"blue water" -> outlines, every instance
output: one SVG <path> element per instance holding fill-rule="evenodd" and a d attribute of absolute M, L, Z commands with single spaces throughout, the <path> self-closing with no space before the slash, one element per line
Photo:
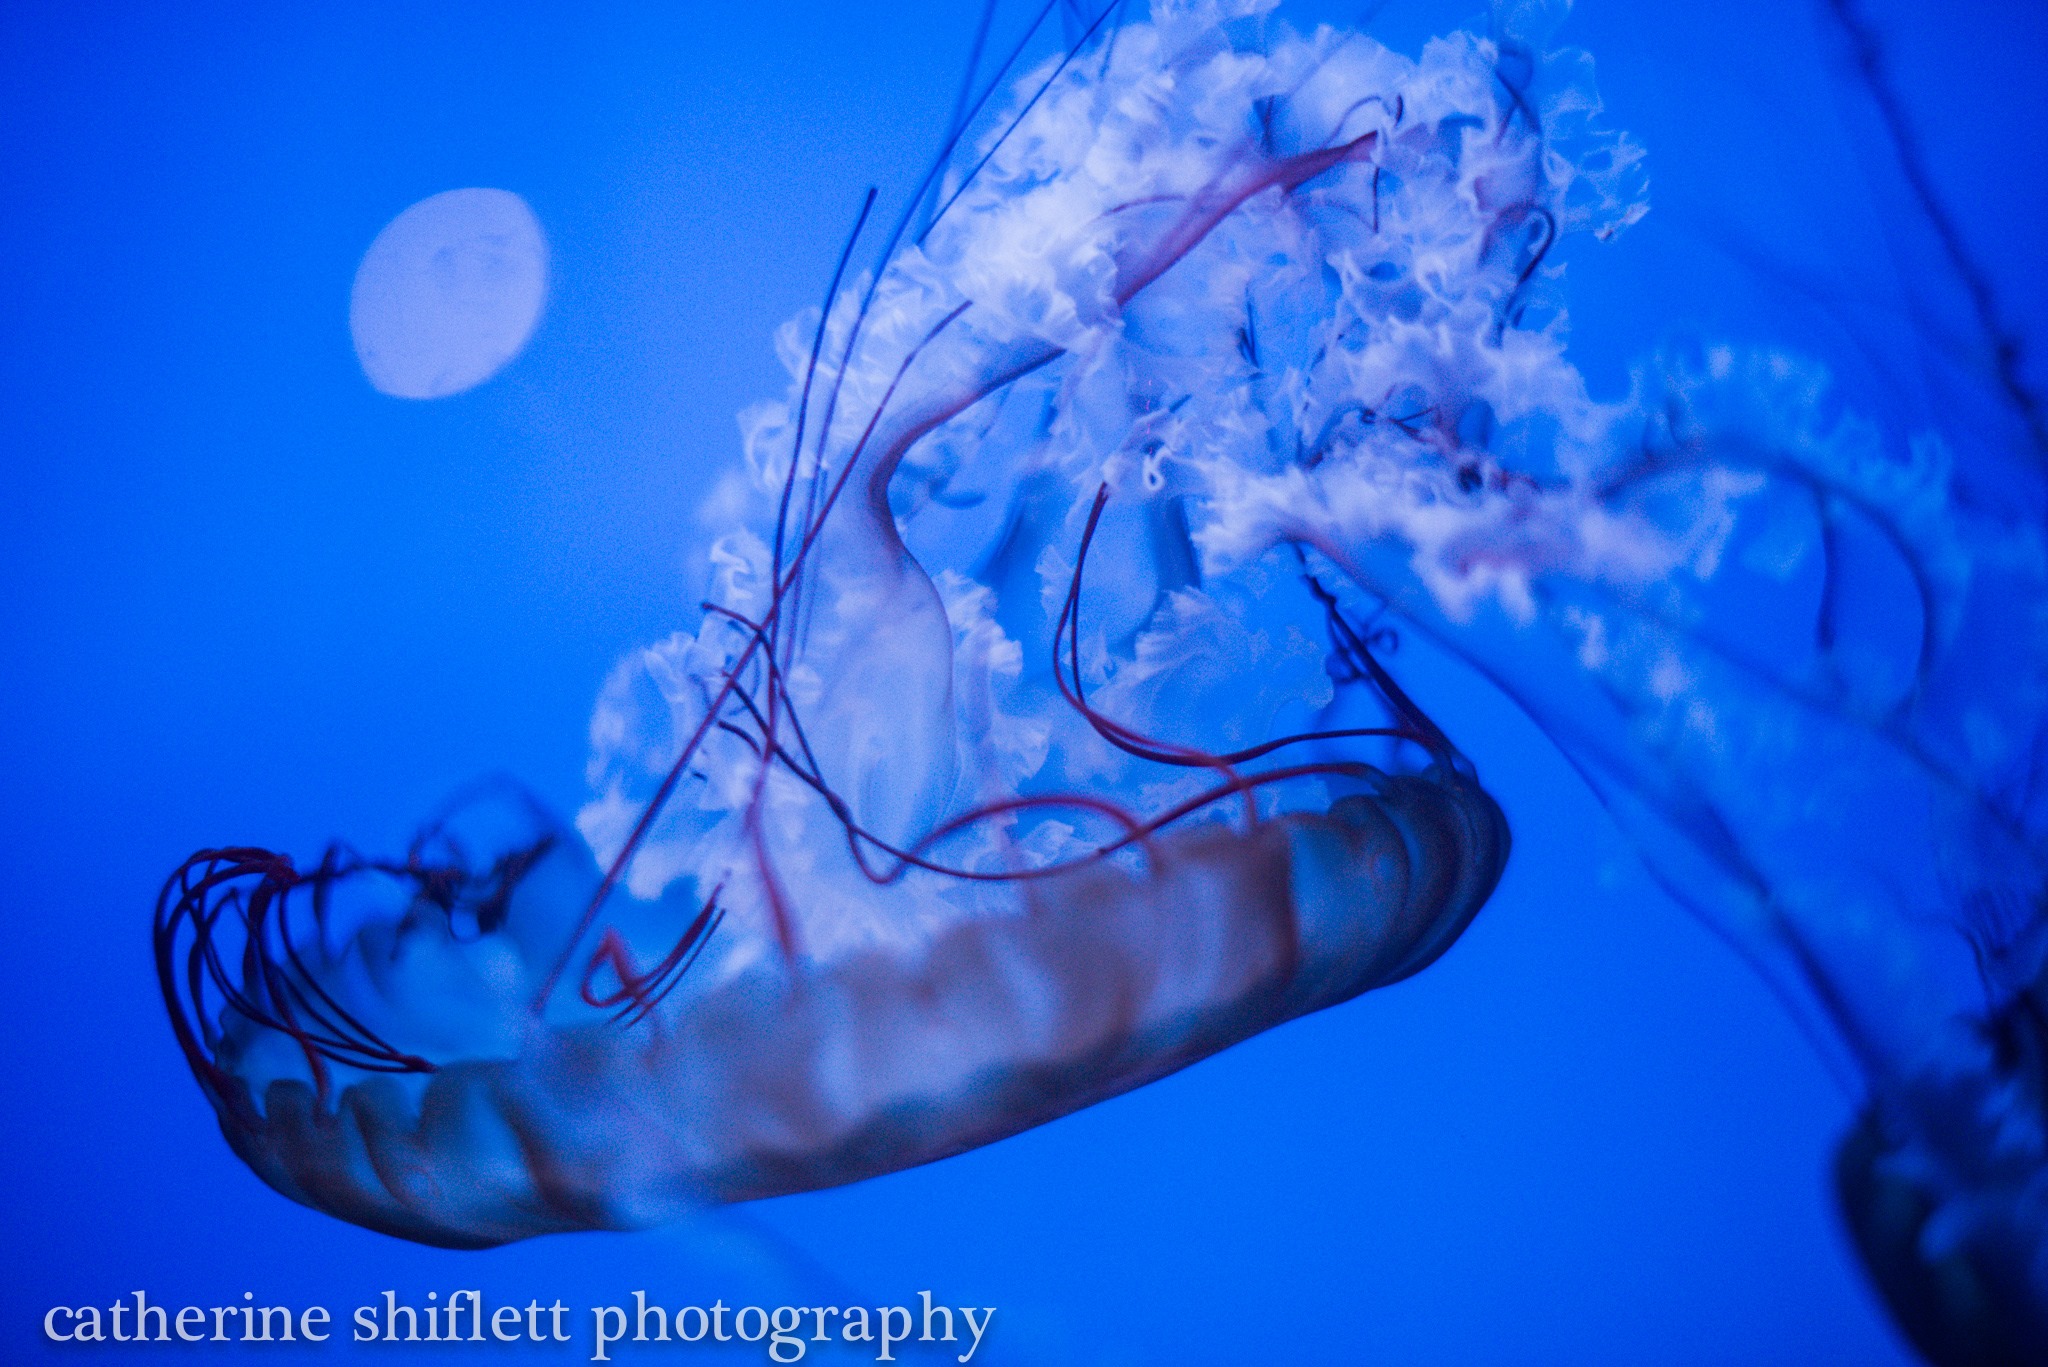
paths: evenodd
<path fill-rule="evenodd" d="M 735 410 L 781 388 L 768 337 L 817 295 L 863 188 L 905 191 L 944 123 L 975 6 L 615 7 L 595 19 L 540 8 L 360 6 L 334 13 L 13 1 L 0 15 L 0 906 L 12 936 L 4 983 L 4 1357 L 81 1354 L 42 1341 L 42 1311 L 143 1290 L 158 1304 L 355 1304 L 477 1286 L 492 1303 L 563 1300 L 575 1310 L 572 1344 L 461 1350 L 479 1360 L 585 1360 L 588 1307 L 627 1300 L 905 1304 L 919 1291 L 999 1311 L 979 1361 L 1078 1363 L 1890 1363 L 1910 1360 L 1851 1261 L 1824 1179 L 1853 1103 L 1755 977 L 1652 886 L 1578 781 L 1528 724 L 1455 670 L 1418 664 L 1433 707 L 1507 808 L 1519 843 L 1501 892 L 1452 954 L 1419 978 L 1253 1041 L 1158 1085 L 983 1151 L 855 1188 L 765 1203 L 684 1232 L 552 1238 L 479 1255 L 424 1249 L 350 1227 L 273 1195 L 227 1150 L 162 1021 L 145 930 L 160 879 L 195 847 L 234 840 L 313 854 L 331 836 L 392 849 L 447 792 L 480 773 L 514 773 L 564 812 L 580 805 L 590 700 L 617 655 L 683 621 L 696 590 L 679 561 L 683 526 L 736 445 Z M 1572 256 L 1576 355 L 1610 389 L 1647 344 L 1679 332 L 1841 348 L 1824 301 L 1857 301 L 1899 270 L 1875 229 L 1896 206 L 1805 9 L 1743 3 L 1658 11 L 1595 0 L 1564 31 L 1596 54 L 1611 117 L 1650 149 L 1654 211 L 1618 243 Z M 345 327 L 350 275 L 373 234 L 405 204 L 465 184 L 512 188 L 534 206 L 554 250 L 554 291 L 535 343 L 501 378 L 427 405 L 380 397 L 361 378 Z M 2034 66 L 2048 18 L 1979 2 L 1928 14 L 1875 6 L 1945 191 L 2019 321 L 2048 336 L 2048 285 L 2027 270 L 2048 205 L 2038 146 L 2048 87 Z M 1464 18 L 1462 7 L 1392 4 L 1374 29 L 1406 48 Z M 226 1344 L 173 1350 L 193 1359 L 281 1352 Z M 399 1353 L 330 1342 L 320 1359 Z"/>

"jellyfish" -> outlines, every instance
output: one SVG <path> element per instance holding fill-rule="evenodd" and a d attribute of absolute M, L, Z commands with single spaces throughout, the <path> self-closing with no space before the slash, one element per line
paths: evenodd
<path fill-rule="evenodd" d="M 647 1226 L 701 1206 L 841 1184 L 959 1153 L 1143 1084 L 1265 1029 L 1423 970 L 1457 939 L 1499 879 L 1510 838 L 1472 765 L 1386 668 L 1387 626 L 1325 560 L 1281 544 L 1225 574 L 1204 569 L 1195 446 L 1256 439 L 1277 469 L 1300 455 L 1198 396 L 1221 325 L 1233 381 L 1283 406 L 1288 379 L 1264 332 L 1318 306 L 1319 279 L 1288 265 L 1317 234 L 1438 233 L 1466 190 L 1453 156 L 1496 69 L 1493 48 L 1466 34 L 1409 61 L 1350 34 L 1262 32 L 1257 5 L 1165 4 L 1146 24 L 1084 26 L 1068 51 L 1022 76 L 1004 66 L 964 103 L 962 128 L 999 98 L 1013 103 L 977 141 L 956 143 L 882 243 L 878 268 L 851 274 L 872 196 L 819 310 L 781 334 L 791 392 L 742 414 L 743 458 L 703 507 L 706 592 L 695 627 L 631 655 L 605 687 L 592 723 L 594 797 L 570 831 L 510 784 L 487 784 L 434 818 L 403 856 L 379 859 L 336 845 L 310 868 L 248 846 L 201 850 L 168 881 L 155 916 L 156 967 L 178 1041 L 236 1152 L 283 1194 L 362 1225 L 426 1242 L 476 1247 L 559 1230 Z M 1531 123 L 1489 156 L 1503 187 L 1559 222 L 1576 176 Z"/>
<path fill-rule="evenodd" d="M 1565 7 L 1520 0 L 1405 57 L 1356 32 L 1290 29 L 1264 0 L 1160 0 L 1142 22 L 1104 10 L 1041 66 L 968 83 L 944 151 L 886 232 L 865 203 L 820 306 L 777 335 L 788 391 L 741 414 L 742 457 L 704 501 L 694 551 L 707 587 L 694 624 L 626 656 L 591 716 L 590 800 L 569 828 L 502 787 L 452 807 L 398 860 L 334 849 L 309 871 L 263 849 L 204 850 L 172 877 L 156 913 L 157 965 L 179 1042 L 238 1154 L 279 1191 L 347 1219 L 428 1242 L 477 1246 L 554 1230 L 651 1224 L 694 1206 L 836 1185 L 961 1152 L 1150 1081 L 1243 1038 L 1427 968 L 1474 917 L 1504 867 L 1509 828 L 1468 759 L 1398 678 L 1401 641 L 1425 638 L 1492 681 L 1560 747 L 1666 887 L 1765 975 L 1865 1105 L 1838 1158 L 1838 1193 L 1858 1250 L 1905 1332 L 1937 1363 L 2035 1361 L 2048 1337 L 2048 931 L 2041 855 L 2048 439 L 2013 369 L 1947 373 L 1953 396 L 1909 425 L 1843 403 L 1823 362 L 1755 338 L 1670 347 L 1642 359 L 1620 398 L 1595 398 L 1570 356 L 1560 242 L 1615 239 L 1648 210 L 1644 152 L 1604 122 L 1588 56 L 1552 44 Z"/>

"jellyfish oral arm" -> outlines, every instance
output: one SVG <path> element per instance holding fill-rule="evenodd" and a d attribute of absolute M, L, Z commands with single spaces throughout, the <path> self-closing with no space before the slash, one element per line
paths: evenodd
<path fill-rule="evenodd" d="M 1063 347 L 1040 341 L 1017 342 L 980 358 L 970 382 L 932 394 L 886 418 L 887 407 L 904 377 L 929 345 L 970 311 L 964 305 L 946 314 L 904 361 L 798 546 L 754 637 L 747 642 L 720 689 L 606 872 L 606 878 L 538 994 L 537 1007 L 550 996 L 653 822 L 672 795 L 767 632 L 772 629 L 855 470 L 871 459 L 859 538 L 839 538 L 848 546 L 884 547 L 908 609 L 891 614 L 876 613 L 898 640 L 916 635 L 919 622 L 941 637 L 937 650 L 943 656 L 950 633 L 942 610 L 931 620 L 937 597 L 927 576 L 904 547 L 888 505 L 888 485 L 905 455 L 919 440 L 975 404 L 1064 355 Z M 1344 163 L 1368 159 L 1379 137 L 1369 133 L 1342 143 L 1275 160 L 1247 152 L 1190 198 L 1182 213 L 1153 241 L 1128 248 L 1120 256 L 1114 298 L 1125 305 L 1179 261 L 1245 201 L 1272 188 L 1289 194 Z"/>
<path fill-rule="evenodd" d="M 1368 133 L 1345 143 L 1275 160 L 1246 153 L 1241 163 L 1227 168 L 1189 199 L 1182 213 L 1151 242 L 1127 246 L 1118 256 L 1113 298 L 1118 306 L 1126 305 L 1190 252 L 1229 215 L 1259 193 L 1273 188 L 1287 194 L 1347 162 L 1367 160 L 1378 141 L 1378 133 Z M 937 395 L 896 421 L 894 430 L 881 444 L 869 487 L 870 503 L 887 521 L 887 486 L 905 454 L 920 438 L 969 407 L 1063 355 L 1065 349 L 1049 342 L 1025 343 L 982 367 L 976 381 L 954 392 Z M 959 318 L 965 310 L 958 310 L 944 318 L 933 336 Z"/>

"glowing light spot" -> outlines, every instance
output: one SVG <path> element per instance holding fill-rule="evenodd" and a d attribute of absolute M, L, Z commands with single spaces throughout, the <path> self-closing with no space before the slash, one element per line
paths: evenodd
<path fill-rule="evenodd" d="M 538 324 L 547 288 L 547 248 L 538 220 L 522 198 L 503 189 L 467 188 L 442 192 L 411 205 L 382 229 L 365 254 L 355 276 L 350 303 L 350 328 L 356 354 L 370 383 L 381 392 L 400 398 L 436 399 L 464 392 L 495 376 L 522 351 Z"/>

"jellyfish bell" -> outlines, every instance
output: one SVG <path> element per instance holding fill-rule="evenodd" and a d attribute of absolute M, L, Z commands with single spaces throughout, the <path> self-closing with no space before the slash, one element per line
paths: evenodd
<path fill-rule="evenodd" d="M 465 188 L 440 192 L 409 206 L 378 232 L 358 267 L 350 295 L 349 326 L 356 354 L 367 379 L 381 393 L 408 399 L 439 399 L 472 389 L 496 375 L 525 348 L 539 322 L 547 290 L 548 252 L 539 222 L 522 197 L 501 188 Z"/>
<path fill-rule="evenodd" d="M 1386 776 L 1378 798 L 1345 797 L 1325 815 L 1289 815 L 1247 833 L 1194 829 L 1157 838 L 1141 873 L 1100 865 L 1033 882 L 1014 915 L 957 921 L 912 955 L 870 949 L 786 975 L 740 973 L 661 1001 L 715 928 L 716 910 L 668 907 L 687 927 L 660 963 L 623 967 L 624 983 L 594 973 L 536 1020 L 526 993 L 548 965 L 512 939 L 527 918 L 559 926 L 563 900 L 514 888 L 503 922 L 467 940 L 435 914 L 366 926 L 356 939 L 315 960 L 287 906 L 313 907 L 347 877 L 410 881 L 416 911 L 422 887 L 474 879 L 476 870 L 329 864 L 304 876 L 229 850 L 199 855 L 167 893 L 159 946 L 200 929 L 158 962 L 174 1001 L 221 919 L 247 913 L 276 956 L 236 986 L 220 1027 L 175 1009 L 181 1040 L 235 1150 L 276 1190 L 330 1214 L 420 1242 L 469 1247 L 577 1228 L 638 1228 L 678 1218 L 699 1206 L 830 1187 L 935 1160 L 1007 1136 L 1166 1075 L 1252 1034 L 1416 972 L 1442 952 L 1483 902 L 1505 854 L 1506 829 L 1492 803 L 1470 783 Z M 521 878 L 567 876 L 547 861 L 578 862 L 586 890 L 599 882 L 594 865 L 546 852 Z"/>

